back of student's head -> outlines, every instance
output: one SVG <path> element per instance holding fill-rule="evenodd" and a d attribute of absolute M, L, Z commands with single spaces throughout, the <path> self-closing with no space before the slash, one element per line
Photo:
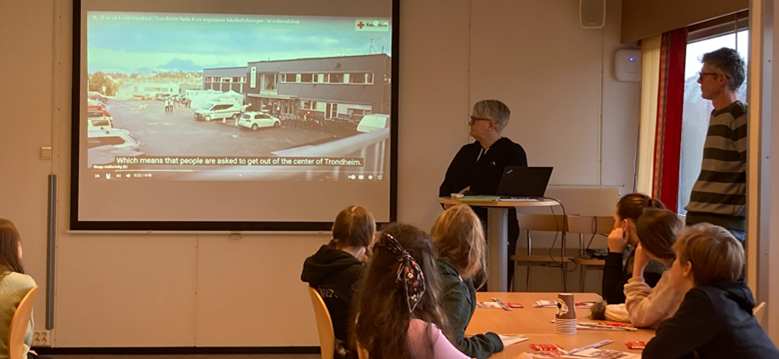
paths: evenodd
<path fill-rule="evenodd" d="M 19 251 L 21 246 L 20 240 L 20 236 L 15 226 L 10 220 L 0 219 L 0 274 L 11 272 L 24 273 Z"/>
<path fill-rule="evenodd" d="M 427 233 L 411 225 L 394 223 L 387 226 L 377 238 L 373 251 L 373 256 L 359 285 L 355 302 L 354 314 L 356 318 L 351 337 L 356 340 L 356 344 L 368 351 L 371 358 L 409 358 L 410 354 L 407 343 L 407 331 L 411 317 L 435 324 L 447 334 L 448 326 L 439 304 L 441 295 L 441 280 L 436 268 L 436 255 Z M 398 276 L 401 256 L 391 249 L 387 234 L 393 237 L 408 254 L 417 262 L 423 273 L 425 289 L 412 313 L 409 312 L 403 279 Z M 428 349 L 432 351 L 432 343 L 427 339 Z"/>
<path fill-rule="evenodd" d="M 462 278 L 470 278 L 485 272 L 485 243 L 483 227 L 479 218 L 468 205 L 461 204 L 449 208 L 440 215 L 431 229 L 432 242 L 440 257 L 447 258 L 455 267 Z"/>
<path fill-rule="evenodd" d="M 636 231 L 641 245 L 645 251 L 654 256 L 663 259 L 668 259 L 673 260 L 675 257 L 675 252 L 673 246 L 679 233 L 683 228 L 683 224 L 676 213 L 666 209 L 646 208 L 640 216 L 636 225 Z"/>
<path fill-rule="evenodd" d="M 684 268 L 689 261 L 696 286 L 705 285 L 712 283 L 734 281 L 741 278 L 744 265 L 744 252 L 741 244 L 729 231 L 719 226 L 706 223 L 701 223 L 688 228 L 679 236 L 674 247 L 679 262 Z"/>
<path fill-rule="evenodd" d="M 640 193 L 634 193 L 623 196 L 617 203 L 616 212 L 620 220 L 629 219 L 636 223 L 641 215 L 642 215 L 645 208 L 652 208 L 665 209 L 664 204 L 660 201 Z"/>
<path fill-rule="evenodd" d="M 368 247 L 372 242 L 376 228 L 374 217 L 368 210 L 360 206 L 352 205 L 339 212 L 333 224 L 331 245 L 337 248 L 352 247 Z"/>

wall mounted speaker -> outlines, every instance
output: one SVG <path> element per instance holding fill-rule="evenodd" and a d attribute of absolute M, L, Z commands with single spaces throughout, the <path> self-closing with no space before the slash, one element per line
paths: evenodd
<path fill-rule="evenodd" d="M 603 28 L 605 24 L 606 14 L 606 0 L 579 0 L 579 13 L 580 23 L 583 28 L 592 29 L 596 29 Z"/>

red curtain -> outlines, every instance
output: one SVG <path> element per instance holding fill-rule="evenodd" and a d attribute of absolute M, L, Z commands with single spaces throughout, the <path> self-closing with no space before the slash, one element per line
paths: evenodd
<path fill-rule="evenodd" d="M 687 29 L 680 29 L 662 34 L 658 99 L 658 109 L 654 157 L 653 197 L 660 199 L 668 209 L 676 212 L 678 203 L 678 194 L 680 163 L 681 139 L 685 78 L 684 77 L 687 36 Z"/>

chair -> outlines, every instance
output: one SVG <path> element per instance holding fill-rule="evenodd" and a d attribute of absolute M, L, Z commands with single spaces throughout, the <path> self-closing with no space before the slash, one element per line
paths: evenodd
<path fill-rule="evenodd" d="M 766 302 L 762 302 L 756 306 L 753 310 L 753 314 L 760 325 L 764 327 L 765 317 L 766 310 L 765 312 Z"/>
<path fill-rule="evenodd" d="M 333 359 L 335 347 L 335 336 L 330 315 L 328 310 L 323 300 L 317 290 L 309 286 L 308 288 L 315 314 L 319 336 L 321 353 L 321 359 Z"/>
<path fill-rule="evenodd" d="M 569 233 L 579 233 L 580 258 L 575 259 L 574 262 L 580 269 L 579 292 L 584 292 L 586 279 L 587 270 L 594 269 L 602 271 L 606 261 L 597 259 L 588 259 L 584 258 L 586 254 L 585 236 L 600 235 L 608 236 L 614 225 L 614 221 L 612 217 L 600 216 L 587 216 L 569 215 L 567 219 Z"/>
<path fill-rule="evenodd" d="M 38 287 L 36 286 L 28 291 L 19 304 L 13 316 L 9 330 L 8 347 L 8 358 L 25 359 L 23 356 L 25 345 L 24 341 L 28 330 L 37 293 Z"/>
<path fill-rule="evenodd" d="M 566 243 L 565 233 L 567 232 L 567 224 L 564 216 L 560 215 L 554 215 L 523 213 L 518 213 L 517 217 L 518 219 L 520 231 L 526 231 L 527 237 L 527 255 L 520 256 L 515 254 L 510 255 L 511 260 L 515 262 L 519 265 L 523 265 L 527 267 L 526 282 L 526 291 L 529 292 L 531 284 L 531 266 L 560 266 L 563 286 L 563 291 L 565 291 L 566 284 L 566 263 L 572 262 L 573 258 L 564 256 L 564 251 Z M 536 256 L 532 255 L 532 242 L 531 231 L 559 232 L 560 234 L 562 247 L 560 256 Z"/>

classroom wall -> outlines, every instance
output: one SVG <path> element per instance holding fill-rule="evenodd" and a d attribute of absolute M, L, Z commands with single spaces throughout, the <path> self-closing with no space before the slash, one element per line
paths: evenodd
<path fill-rule="evenodd" d="M 23 235 L 26 267 L 41 285 L 45 284 L 46 174 L 59 175 L 54 346 L 61 347 L 236 346 L 314 346 L 318 344 L 310 303 L 299 277 L 302 260 L 330 238 L 327 233 L 295 234 L 245 234 L 240 238 L 211 234 L 85 234 L 68 232 L 70 136 L 71 1 L 31 0 L 23 2 L 1 2 L 0 13 L 5 14 L 0 30 L 0 78 L 17 86 L 0 86 L 0 102 L 9 110 L 0 130 L 0 217 L 14 219 Z M 486 98 L 502 99 L 512 108 L 513 116 L 505 135 L 524 145 L 531 165 L 554 165 L 553 185 L 615 186 L 628 193 L 632 189 L 638 117 L 639 84 L 616 82 L 612 72 L 613 51 L 619 47 L 620 0 L 608 0 L 608 25 L 602 30 L 583 30 L 578 25 L 578 0 L 523 2 L 505 0 L 402 0 L 401 8 L 398 219 L 429 229 L 441 208 L 433 201 L 447 165 L 459 147 L 468 142 L 466 122 L 472 102 Z M 44 296 L 39 296 L 36 306 L 36 328 L 44 328 Z M 40 146 L 54 146 L 53 161 L 38 159 Z"/>

